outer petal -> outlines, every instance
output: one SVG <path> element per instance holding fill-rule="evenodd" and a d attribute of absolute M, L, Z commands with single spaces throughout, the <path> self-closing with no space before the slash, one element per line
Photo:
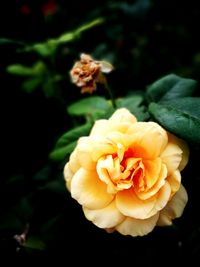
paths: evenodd
<path fill-rule="evenodd" d="M 183 153 L 182 154 L 182 159 L 180 163 L 179 168 L 180 171 L 184 169 L 188 162 L 189 156 L 189 148 L 185 141 L 181 140 L 183 139 L 177 138 L 177 137 L 173 135 L 168 133 L 169 138 L 170 142 L 177 144 L 181 149 Z"/>
<path fill-rule="evenodd" d="M 71 154 L 69 160 L 69 166 L 72 172 L 74 172 L 74 173 L 81 167 L 77 158 L 77 153 L 76 148 Z"/>
<path fill-rule="evenodd" d="M 83 207 L 83 210 L 85 215 L 87 219 L 91 221 L 97 226 L 101 228 L 111 228 L 122 222 L 125 218 L 119 211 L 116 207 L 115 202 L 115 200 L 113 200 L 109 205 L 102 209 L 100 209 L 94 210 Z"/>
<path fill-rule="evenodd" d="M 100 135 L 104 136 L 109 130 L 109 125 L 108 120 L 104 119 L 100 119 L 102 120 L 97 120 L 94 125 L 90 133 L 90 136 Z"/>
<path fill-rule="evenodd" d="M 67 163 L 64 168 L 64 178 L 66 182 L 67 189 L 70 191 L 71 189 L 71 181 L 73 177 L 74 174 L 69 166 L 69 163 Z"/>
<path fill-rule="evenodd" d="M 167 145 L 167 146 L 161 155 L 162 162 L 166 164 L 168 171 L 169 176 L 172 173 L 176 170 L 177 170 L 182 160 L 182 156 L 183 152 L 179 146 L 178 145 L 178 144 L 172 143 L 170 141 Z"/>
<path fill-rule="evenodd" d="M 106 184 L 103 183 L 98 177 L 96 172 L 92 171 L 88 171 L 82 168 L 80 168 L 75 174 L 71 182 L 71 194 L 73 198 L 77 200 L 80 204 L 90 209 L 98 209 L 106 207 L 112 200 L 115 197 L 112 195 L 107 193 L 106 188 Z"/>
<path fill-rule="evenodd" d="M 172 173 L 168 178 L 167 176 L 167 181 L 168 181 L 171 187 L 172 193 L 171 191 L 172 195 L 171 196 L 175 194 L 179 189 L 181 184 L 181 175 L 179 170 L 176 170 L 176 171 Z"/>
<path fill-rule="evenodd" d="M 129 110 L 125 108 L 121 108 L 117 110 L 116 110 L 112 116 L 110 117 L 109 122 L 111 122 L 113 124 L 120 124 L 124 122 L 127 122 L 132 124 L 133 123 L 137 122 L 137 121 L 136 117 L 132 114 L 131 114 Z"/>
<path fill-rule="evenodd" d="M 157 193 L 160 189 L 165 183 L 165 180 L 167 176 L 167 169 L 164 163 L 163 165 L 162 163 L 161 168 L 157 181 L 151 188 L 146 190 L 147 191 L 140 191 L 142 192 L 135 191 L 135 192 L 140 199 L 144 200 L 149 198 L 157 194 Z"/>
<path fill-rule="evenodd" d="M 140 157 L 146 159 L 154 159 L 160 156 L 167 144 L 168 140 L 167 132 L 161 127 L 156 123 L 152 122 L 139 122 L 134 124 L 128 129 L 127 133 L 135 136 L 135 140 L 133 145 L 134 155 L 136 157 Z"/>
<path fill-rule="evenodd" d="M 187 193 L 183 185 L 181 185 L 179 190 L 169 202 L 167 205 L 160 213 L 159 219 L 157 225 L 161 226 L 170 225 L 172 224 L 172 220 L 181 216 L 185 207 L 187 203 L 188 199 Z"/>
<path fill-rule="evenodd" d="M 142 200 L 137 197 L 133 189 L 132 188 L 130 189 L 121 191 L 116 194 L 116 205 L 120 212 L 126 216 L 139 219 L 145 219 L 150 217 L 149 214 L 153 208 L 156 202 L 156 198 L 154 197 L 151 198 L 146 200 Z"/>
<path fill-rule="evenodd" d="M 168 182 L 166 181 L 163 187 L 161 188 L 157 194 L 157 197 L 156 202 L 153 208 L 149 214 L 149 216 L 153 216 L 155 214 L 159 211 L 163 209 L 167 204 L 170 198 L 171 194 L 171 188 Z"/>
<path fill-rule="evenodd" d="M 81 167 L 82 167 L 88 170 L 95 170 L 96 166 L 96 162 L 93 161 L 92 156 L 93 147 L 90 138 L 86 137 L 83 137 L 79 139 L 78 144 L 76 149 L 77 151 L 76 156 L 77 154 L 76 158 L 78 161 Z"/>
<path fill-rule="evenodd" d="M 158 213 L 153 216 L 147 219 L 143 219 L 143 220 L 131 218 L 129 217 L 124 220 L 121 224 L 117 225 L 116 230 L 122 234 L 125 235 L 130 235 L 134 237 L 137 236 L 142 236 L 147 234 L 152 231 L 155 226 L 159 216 L 159 213 Z"/>

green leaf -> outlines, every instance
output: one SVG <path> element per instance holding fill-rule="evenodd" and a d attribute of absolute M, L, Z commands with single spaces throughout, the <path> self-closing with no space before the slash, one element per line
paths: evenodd
<path fill-rule="evenodd" d="M 76 145 L 77 141 L 74 141 L 69 144 L 59 148 L 55 148 L 50 154 L 50 159 L 54 160 L 55 161 L 60 161 L 65 159 L 74 149 Z"/>
<path fill-rule="evenodd" d="M 183 78 L 174 74 L 170 74 L 166 76 L 165 76 L 158 80 L 148 87 L 147 92 L 147 97 L 149 102 L 159 102 L 169 101 L 175 99 L 191 96 L 192 95 L 197 84 L 198 83 L 194 80 L 186 78 Z"/>
<path fill-rule="evenodd" d="M 74 103 L 67 108 L 68 113 L 71 115 L 79 116 L 88 115 L 92 116 L 95 113 L 103 114 L 109 109 L 111 105 L 105 98 L 97 96 L 90 96 L 92 97 L 85 98 L 78 101 Z"/>
<path fill-rule="evenodd" d="M 165 128 L 171 132 L 185 140 L 190 141 L 196 143 L 200 143 L 200 98 L 190 97 L 185 98 L 172 100 L 171 101 L 158 104 L 156 103 L 151 103 L 149 107 L 149 111 L 152 115 L 154 119 L 158 122 Z"/>
<path fill-rule="evenodd" d="M 50 56 L 54 54 L 57 48 L 60 44 L 69 42 L 74 41 L 78 38 L 79 38 L 82 33 L 83 32 L 103 23 L 104 22 L 103 18 L 97 18 L 95 20 L 85 24 L 78 28 L 70 32 L 65 33 L 58 37 L 53 39 L 49 39 L 46 41 L 42 43 L 37 43 L 30 46 L 25 47 L 24 51 L 27 52 L 35 51 L 36 52 L 41 56 L 46 57 Z"/>
<path fill-rule="evenodd" d="M 28 237 L 24 245 L 23 246 L 27 248 L 35 249 L 40 250 L 44 250 L 46 246 L 43 240 L 37 236 L 33 235 L 28 235 Z"/>
<path fill-rule="evenodd" d="M 76 145 L 77 141 L 79 137 L 88 135 L 90 131 L 91 127 L 91 125 L 90 123 L 86 123 L 86 124 L 75 128 L 70 130 L 61 136 L 58 140 L 53 151 L 50 154 L 50 159 L 57 161 L 60 161 L 64 159 L 72 152 Z"/>
<path fill-rule="evenodd" d="M 30 67 L 25 66 L 21 64 L 14 64 L 7 67 L 7 72 L 11 73 L 12 74 L 19 75 L 28 76 L 32 75 L 32 68 Z"/>
<path fill-rule="evenodd" d="M 24 90 L 25 91 L 28 93 L 32 93 L 34 90 L 38 88 L 38 87 L 41 83 L 42 82 L 41 77 L 37 77 L 35 78 L 29 79 L 25 81 L 24 82 L 22 86 L 22 87 Z"/>
<path fill-rule="evenodd" d="M 134 95 L 130 96 L 122 98 L 116 100 L 117 107 L 119 108 L 124 107 L 128 109 L 133 115 L 135 115 L 138 120 L 141 121 L 147 120 L 149 117 L 149 115 L 147 111 L 146 110 L 145 106 L 142 105 L 143 99 L 144 101 L 143 96 L 139 95 Z"/>

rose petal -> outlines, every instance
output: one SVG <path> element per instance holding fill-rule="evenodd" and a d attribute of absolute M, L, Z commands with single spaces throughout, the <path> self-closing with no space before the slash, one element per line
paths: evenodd
<path fill-rule="evenodd" d="M 150 188 L 156 183 L 159 177 L 160 172 L 162 164 L 161 166 L 161 162 L 162 163 L 160 158 L 156 158 L 155 160 L 143 160 L 143 162 L 145 170 L 145 178 L 147 187 Z"/>
<path fill-rule="evenodd" d="M 85 137 L 81 137 L 78 142 L 77 148 L 76 149 L 77 151 L 76 156 L 77 154 L 77 159 L 81 167 L 82 167 L 88 170 L 95 170 L 96 166 L 96 162 L 93 161 L 92 156 L 92 149 L 93 151 L 92 143 L 90 139 L 91 138 Z"/>
<path fill-rule="evenodd" d="M 157 225 L 161 226 L 170 225 L 172 224 L 172 220 L 181 216 L 185 207 L 187 203 L 188 199 L 187 193 L 184 187 L 181 185 L 179 190 L 178 191 L 168 203 L 166 207 L 160 212 L 159 221 L 158 219 Z"/>
<path fill-rule="evenodd" d="M 134 124 L 128 129 L 127 134 L 131 134 L 135 136 L 135 140 L 133 145 L 134 155 L 136 157 L 140 157 L 144 159 L 154 159 L 158 157 L 163 151 L 167 144 L 168 139 L 166 131 L 156 123 L 152 122 L 139 122 Z"/>
<path fill-rule="evenodd" d="M 137 120 L 135 116 L 129 112 L 129 110 L 125 108 L 119 108 L 121 109 L 117 109 L 111 117 L 110 116 L 109 123 L 119 125 L 124 122 L 127 122 L 132 124 L 133 122 L 133 124 L 138 121 Z"/>
<path fill-rule="evenodd" d="M 101 228 L 111 228 L 122 222 L 125 218 L 119 211 L 116 207 L 115 200 L 109 204 L 109 205 L 102 209 L 100 209 L 94 210 L 83 207 L 83 210 L 85 215 L 87 219 L 91 221 L 97 226 Z"/>
<path fill-rule="evenodd" d="M 71 181 L 73 177 L 74 174 L 69 166 L 69 163 L 67 163 L 64 168 L 64 178 L 66 182 L 67 189 L 70 191 L 71 189 L 70 190 L 71 186 Z"/>
<path fill-rule="evenodd" d="M 74 173 L 81 167 L 77 158 L 76 148 L 71 154 L 69 160 L 69 166 L 72 172 L 74 172 Z"/>
<path fill-rule="evenodd" d="M 171 188 L 168 182 L 166 180 L 164 186 L 163 185 L 157 194 L 156 197 L 156 202 L 153 208 L 149 214 L 147 215 L 152 216 L 155 214 L 159 211 L 163 209 L 167 204 L 170 198 L 171 192 Z"/>
<path fill-rule="evenodd" d="M 162 154 L 161 155 L 162 162 L 166 164 L 168 171 L 169 176 L 172 173 L 176 170 L 177 170 L 181 162 L 182 158 L 182 151 L 178 145 L 174 143 L 171 143 L 169 142 L 166 147 Z"/>
<path fill-rule="evenodd" d="M 165 180 L 167 176 L 167 169 L 164 163 L 163 165 L 162 163 L 161 168 L 161 169 L 156 183 L 149 189 L 148 189 L 145 191 L 138 192 L 136 189 L 135 192 L 140 199 L 145 200 L 155 195 L 156 195 L 156 194 L 165 183 Z"/>
<path fill-rule="evenodd" d="M 102 120 L 97 120 L 94 125 L 90 133 L 90 136 L 100 135 L 104 135 L 103 136 L 107 133 L 109 129 L 109 125 L 108 120 L 104 119 L 100 119 Z"/>
<path fill-rule="evenodd" d="M 172 134 L 168 133 L 169 138 L 170 142 L 171 142 L 178 145 L 182 151 L 182 159 L 180 163 L 179 168 L 180 171 L 184 169 L 188 162 L 189 156 L 189 148 L 185 141 L 181 140 L 183 139 L 178 138 Z"/>
<path fill-rule="evenodd" d="M 71 183 L 71 194 L 73 198 L 77 200 L 80 204 L 90 209 L 98 209 L 106 207 L 112 200 L 115 197 L 112 195 L 107 193 L 106 188 L 106 184 L 101 181 L 98 177 L 97 173 L 93 171 L 88 171 L 82 168 L 80 168 L 74 175 L 72 180 Z"/>
<path fill-rule="evenodd" d="M 131 218 L 129 217 L 125 219 L 122 223 L 116 226 L 116 230 L 122 234 L 125 235 L 130 235 L 134 237 L 137 236 L 142 236 L 147 234 L 151 232 L 156 225 L 159 215 L 159 213 L 158 213 L 153 216 L 147 219 L 143 219 L 143 220 Z"/>
<path fill-rule="evenodd" d="M 176 170 L 176 171 L 171 174 L 171 175 L 167 177 L 167 181 L 168 181 L 171 187 L 171 196 L 175 194 L 179 189 L 181 184 L 181 175 L 179 170 Z"/>
<path fill-rule="evenodd" d="M 145 219 L 150 217 L 149 214 L 153 208 L 156 202 L 156 198 L 154 197 L 151 198 L 147 200 L 140 200 L 136 195 L 133 189 L 131 187 L 131 189 L 120 191 L 116 194 L 116 205 L 120 212 L 126 216 L 127 216 L 139 219 Z"/>

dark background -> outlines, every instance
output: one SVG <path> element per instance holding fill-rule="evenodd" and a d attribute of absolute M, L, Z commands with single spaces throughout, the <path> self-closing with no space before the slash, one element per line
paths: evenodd
<path fill-rule="evenodd" d="M 100 263 L 125 264 L 136 266 L 156 266 L 179 262 L 189 262 L 191 267 L 196 260 L 199 264 L 200 249 L 199 192 L 200 180 L 198 168 L 199 148 L 191 146 L 191 156 L 189 164 L 183 173 L 183 183 L 188 191 L 189 201 L 182 217 L 176 220 L 173 227 L 157 228 L 147 236 L 135 238 L 119 235 L 118 233 L 108 234 L 103 230 L 96 227 L 85 219 L 80 206 L 72 199 L 65 188 L 62 173 L 64 163 L 52 163 L 48 157 L 58 137 L 73 125 L 66 111 L 66 106 L 83 96 L 75 86 L 71 84 L 68 73 L 74 62 L 81 52 L 90 53 L 99 59 L 104 58 L 108 60 L 115 66 L 115 70 L 109 77 L 109 81 L 114 91 L 115 96 L 123 96 L 133 90 L 145 90 L 148 85 L 162 76 L 172 73 L 199 81 L 200 67 L 200 43 L 199 39 L 200 7 L 197 1 L 161 1 L 155 0 L 119 1 L 70 1 L 58 0 L 52 1 L 10 0 L 0 3 L 0 35 L 1 39 L 0 46 L 1 142 L 0 209 L 0 255 L 5 256 L 7 260 L 12 259 L 21 263 L 55 260 L 59 263 L 62 259 L 75 263 L 80 262 L 93 265 Z M 83 33 L 80 38 L 59 48 L 54 59 L 54 70 L 64 77 L 58 85 L 59 93 L 48 96 L 39 88 L 30 94 L 22 89 L 23 78 L 7 73 L 6 68 L 11 64 L 20 63 L 28 66 L 41 59 L 36 53 L 19 53 L 19 49 L 25 45 L 44 41 L 58 36 L 65 32 L 71 31 L 98 17 L 104 18 L 106 22 Z M 22 233 L 29 224 L 28 235 L 36 239 L 30 246 L 21 246 L 13 237 Z M 51 71 L 51 63 L 45 58 L 45 62 Z M 42 250 L 38 242 L 46 245 Z M 101 88 L 96 94 L 104 94 Z"/>

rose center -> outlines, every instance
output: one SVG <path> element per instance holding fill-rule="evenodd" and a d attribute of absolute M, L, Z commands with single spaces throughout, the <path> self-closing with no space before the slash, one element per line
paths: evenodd
<path fill-rule="evenodd" d="M 101 158 L 98 162 L 97 167 L 97 171 L 101 180 L 105 182 L 111 188 L 115 191 L 123 190 L 124 189 L 128 189 L 132 187 L 136 187 L 138 191 L 143 191 L 146 186 L 144 175 L 144 166 L 141 158 L 135 158 L 133 155 L 133 151 L 129 150 L 123 152 L 123 149 L 119 149 L 117 153 L 111 155 L 107 155 Z"/>

